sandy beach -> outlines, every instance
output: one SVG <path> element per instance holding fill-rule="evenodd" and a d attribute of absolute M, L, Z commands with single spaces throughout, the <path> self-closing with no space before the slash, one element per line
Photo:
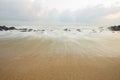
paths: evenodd
<path fill-rule="evenodd" d="M 38 38 L 34 38 L 28 39 L 27 37 L 25 38 L 13 39 L 15 38 L 7 39 L 2 39 L 1 37 L 0 44 L 0 80 L 120 80 L 120 49 L 119 51 L 120 45 L 120 38 L 115 36 L 110 36 L 106 35 L 108 36 L 98 38 L 94 37 L 88 39 L 88 38 L 75 39 L 75 38 L 69 39 L 71 38 L 62 38 L 64 39 L 56 38 L 48 38 L 44 37 Z"/>

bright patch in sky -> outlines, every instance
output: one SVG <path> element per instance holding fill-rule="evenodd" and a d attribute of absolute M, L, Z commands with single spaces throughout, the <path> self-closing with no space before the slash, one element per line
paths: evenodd
<path fill-rule="evenodd" d="M 112 20 L 119 19 L 120 17 L 120 12 L 116 13 L 105 16 L 105 19 Z"/>
<path fill-rule="evenodd" d="M 31 3 L 35 2 L 35 0 L 30 0 Z"/>
<path fill-rule="evenodd" d="M 99 5 L 102 5 L 104 7 L 109 7 L 117 5 L 118 6 L 119 5 L 120 7 L 119 2 L 120 4 L 120 0 L 44 0 L 43 2 L 45 3 L 43 4 L 49 8 L 54 8 L 60 11 L 69 10 L 67 9 L 74 11 L 74 10 L 87 8 Z"/>

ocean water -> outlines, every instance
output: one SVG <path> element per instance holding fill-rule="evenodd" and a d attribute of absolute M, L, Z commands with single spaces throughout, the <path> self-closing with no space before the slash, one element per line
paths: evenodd
<path fill-rule="evenodd" d="M 96 54 L 94 55 L 107 56 L 118 56 L 119 54 L 119 50 L 118 52 L 114 54 L 109 54 L 115 52 L 117 48 L 115 50 L 115 47 L 111 48 L 114 50 L 111 52 L 108 51 L 111 49 L 109 45 L 113 45 L 112 46 L 116 45 L 116 44 L 117 41 L 119 45 L 120 36 L 119 32 L 113 32 L 109 30 L 106 28 L 102 28 L 102 32 L 100 28 L 96 27 L 91 27 L 93 28 L 87 27 L 38 27 L 34 29 L 37 31 L 25 32 L 21 32 L 16 30 L 12 31 L 1 31 L 0 34 L 0 40 L 3 41 L 8 41 L 15 40 L 19 42 L 19 41 L 23 41 L 23 45 L 24 43 L 24 41 L 38 41 L 38 44 L 41 43 L 45 44 L 50 47 L 50 45 L 53 45 L 54 47 L 60 44 L 64 44 L 60 46 L 64 48 L 66 49 L 68 47 L 70 48 L 67 50 L 72 51 L 70 50 L 74 49 L 75 53 L 79 53 L 85 49 L 90 48 L 90 50 L 97 51 L 95 52 Z M 98 51 L 99 50 L 104 51 L 101 53 L 102 52 L 97 53 Z M 63 30 L 67 28 L 68 29 L 67 31 Z M 77 31 L 77 29 L 79 29 L 82 31 Z M 50 42 L 50 44 L 47 44 L 47 42 Z M 58 51 L 60 50 L 58 49 L 57 49 Z M 114 42 L 115 40 L 116 42 Z M 43 30 L 45 31 L 42 31 Z M 80 50 L 77 50 L 78 49 Z"/>
<path fill-rule="evenodd" d="M 0 38 L 13 38 L 11 37 L 16 38 L 14 37 L 18 38 L 27 37 L 33 36 L 31 37 L 39 37 L 37 38 L 42 37 L 47 37 L 51 38 L 49 37 L 53 38 L 51 37 L 56 38 L 61 38 L 59 37 L 63 38 L 61 37 L 65 38 L 63 37 L 68 38 L 72 38 L 70 39 L 75 38 L 73 39 L 82 38 L 89 37 L 93 36 L 93 37 L 97 35 L 98 36 L 102 34 L 103 32 L 106 36 L 106 34 L 111 34 L 111 31 L 109 31 L 105 28 L 104 27 L 104 31 L 101 33 L 99 28 L 97 27 L 65 27 L 61 26 L 63 27 L 57 26 L 59 27 L 54 26 L 44 27 L 24 27 L 26 26 L 20 27 L 20 26 L 16 28 L 33 28 L 33 29 L 38 31 L 26 32 L 21 32 L 16 30 L 12 31 L 1 31 L 0 34 Z M 64 31 L 64 29 L 67 29 L 71 31 Z M 78 28 L 79 30 L 80 28 L 81 32 L 77 31 Z M 39 31 L 41 30 L 46 30 L 44 31 Z"/>

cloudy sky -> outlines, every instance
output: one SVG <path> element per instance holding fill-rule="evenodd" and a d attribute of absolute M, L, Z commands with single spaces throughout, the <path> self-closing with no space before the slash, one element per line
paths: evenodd
<path fill-rule="evenodd" d="M 20 25 L 18 24 L 25 25 L 69 25 L 77 24 L 90 25 L 112 25 L 119 24 L 120 22 L 120 0 L 0 0 L 0 25 Z"/>

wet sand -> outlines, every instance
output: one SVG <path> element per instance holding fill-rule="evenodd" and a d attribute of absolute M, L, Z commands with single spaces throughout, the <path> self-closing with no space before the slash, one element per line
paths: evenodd
<path fill-rule="evenodd" d="M 120 49 L 120 39 L 110 39 L 100 40 L 98 41 L 81 39 L 76 42 L 68 40 L 62 41 L 51 40 L 45 39 L 33 39 L 29 40 L 25 39 L 16 39 L 11 40 L 0 40 L 0 80 L 120 80 L 120 55 L 119 57 L 120 52 L 119 47 Z"/>

